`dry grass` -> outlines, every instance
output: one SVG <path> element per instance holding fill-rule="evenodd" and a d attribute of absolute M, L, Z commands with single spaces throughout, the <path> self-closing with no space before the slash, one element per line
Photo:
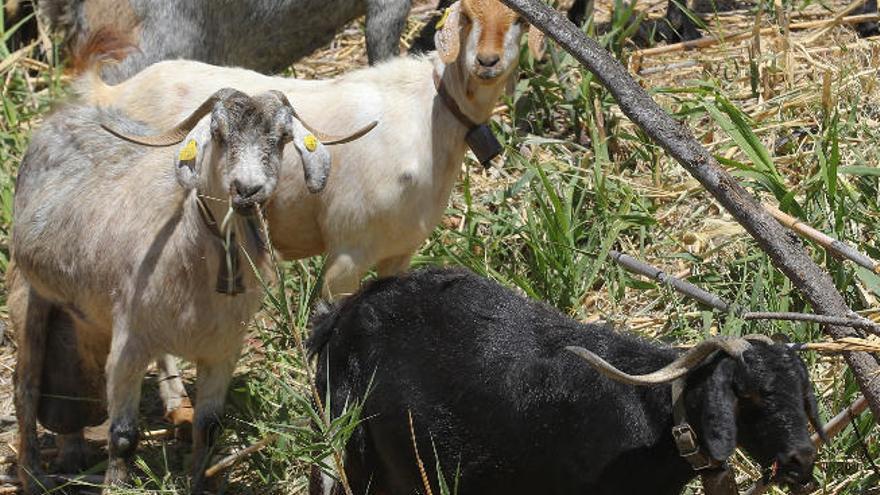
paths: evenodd
<path fill-rule="evenodd" d="M 743 231 L 680 166 L 670 160 L 621 115 L 609 95 L 564 54 L 552 49 L 550 60 L 540 65 L 525 62 L 516 94 L 496 111 L 497 132 L 509 149 L 488 171 L 468 159 L 446 217 L 416 263 L 460 263 L 548 301 L 582 320 L 608 319 L 648 336 L 685 344 L 714 333 L 783 332 L 798 341 L 821 341 L 821 331 L 813 325 L 750 324 L 706 310 L 664 288 L 623 273 L 603 258 L 609 247 L 625 251 L 753 310 L 800 310 L 806 305 Z M 796 200 L 801 219 L 880 258 L 876 139 L 880 137 L 877 75 L 880 39 L 860 39 L 846 25 L 820 25 L 793 31 L 784 27 L 842 17 L 848 4 L 837 1 L 823 4 L 804 2 L 784 9 L 770 2 L 760 17 L 751 8 L 709 16 L 711 32 L 726 41 L 699 49 L 643 52 L 613 34 L 602 36 L 663 106 L 688 123 L 701 141 L 757 195 L 768 201 Z M 304 437 L 295 430 L 307 408 L 296 400 L 310 395 L 290 332 L 302 332 L 320 260 L 284 265 L 289 276 L 282 292 L 295 303 L 296 311 L 288 320 L 271 304 L 258 318 L 232 392 L 227 451 L 250 444 L 269 432 L 280 434 L 278 442 L 234 469 L 228 479 L 229 492 L 302 492 L 308 460 L 325 452 L 332 441 Z M 28 136 L 54 101 L 61 99 L 67 78 L 40 54 L 48 52 L 45 38 L 0 60 L 4 113 L 0 125 L 0 270 L 5 270 L 14 172 L 27 144 Z M 879 493 L 880 477 L 864 458 L 880 454 L 880 439 L 867 416 L 858 422 L 859 436 L 850 427 L 822 453 L 818 471 L 825 493 Z M 366 65 L 362 22 L 354 22 L 331 45 L 290 68 L 297 77 L 326 78 Z M 858 394 L 840 357 L 806 354 L 825 416 L 833 415 Z M 879 282 L 813 247 L 814 255 L 828 268 L 853 308 L 880 322 Z M 181 473 L 180 450 L 173 441 L 158 440 L 144 450 L 144 484 L 138 490 L 180 490 L 180 480 L 165 473 Z M 15 348 L 8 339 L 0 351 L 0 418 L 13 415 L 10 387 Z M 431 15 L 429 2 L 417 2 L 403 45 Z M 740 454 L 736 460 L 743 487 L 759 476 L 759 467 Z M 666 0 L 639 3 L 651 18 L 662 16 Z M 596 22 L 613 22 L 610 3 L 597 4 Z M 15 426 L 4 422 L 0 443 L 13 441 Z M 721 123 L 741 118 L 752 134 Z M 761 148 L 767 150 L 771 166 L 755 162 Z M 146 411 L 152 425 L 158 420 L 156 410 Z M 556 193 L 559 204 L 545 200 Z"/>

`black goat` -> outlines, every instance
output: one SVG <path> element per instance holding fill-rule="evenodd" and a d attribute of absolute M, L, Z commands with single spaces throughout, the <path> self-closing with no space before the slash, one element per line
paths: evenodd
<path fill-rule="evenodd" d="M 684 405 L 703 452 L 722 462 L 739 444 L 763 466 L 774 469 L 774 480 L 802 486 L 811 480 L 815 454 L 806 423 L 819 426 L 815 400 L 804 364 L 786 345 L 736 339 L 746 350 L 736 358 L 698 346 L 701 351 L 685 353 L 617 332 L 607 326 L 579 324 L 546 305 L 520 296 L 496 283 L 461 269 L 428 269 L 397 277 L 378 280 L 315 319 L 309 351 L 318 357 L 317 386 L 322 397 L 329 397 L 332 417 L 339 417 L 345 404 L 365 397 L 362 422 L 346 446 L 345 470 L 355 494 L 409 494 L 423 491 L 414 452 L 414 441 L 435 488 L 437 461 L 451 487 L 456 476 L 459 494 L 677 494 L 697 474 L 678 453 L 672 437 L 673 417 L 670 384 L 636 387 L 610 379 L 592 367 L 566 348 L 590 356 L 589 349 L 630 373 L 647 373 L 666 368 L 647 377 L 654 380 L 674 367 L 683 375 L 682 355 L 695 369 L 685 377 Z M 407 415 L 411 413 L 415 432 L 412 438 Z"/>

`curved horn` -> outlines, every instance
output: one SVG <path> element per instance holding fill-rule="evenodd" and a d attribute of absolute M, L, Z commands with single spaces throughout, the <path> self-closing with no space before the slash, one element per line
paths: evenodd
<path fill-rule="evenodd" d="M 350 134 L 341 136 L 324 133 L 316 129 L 309 124 L 293 109 L 294 117 L 298 119 L 306 129 L 321 141 L 325 145 L 332 145 L 341 144 L 353 141 L 365 135 L 378 125 L 378 121 L 374 120 Z"/>
<path fill-rule="evenodd" d="M 749 334 L 741 338 L 748 340 L 752 340 L 764 343 L 772 346 L 777 343 L 777 342 L 770 337 L 762 334 Z"/>
<path fill-rule="evenodd" d="M 235 93 L 239 93 L 239 91 L 229 88 L 223 88 L 216 92 L 203 102 L 200 106 L 181 122 L 166 132 L 156 135 L 145 136 L 128 134 L 117 130 L 105 123 L 101 123 L 101 127 L 118 137 L 131 142 L 143 145 L 157 147 L 163 147 L 173 145 L 181 142 L 203 117 L 209 113 L 217 102 L 225 99 Z"/>
<path fill-rule="evenodd" d="M 304 128 L 316 137 L 323 145 L 332 145 L 341 144 L 353 141 L 365 135 L 378 125 L 378 121 L 375 120 L 347 135 L 341 136 L 327 134 L 317 130 L 305 121 L 298 113 L 284 93 L 278 90 L 267 91 L 275 96 L 292 110 L 294 118 L 300 121 Z"/>
<path fill-rule="evenodd" d="M 597 355 L 581 347 L 569 346 L 564 349 L 576 354 L 585 360 L 599 372 L 615 380 L 632 385 L 649 385 L 667 383 L 683 376 L 700 364 L 710 355 L 718 351 L 722 351 L 736 358 L 740 358 L 742 354 L 750 345 L 746 340 L 739 338 L 713 338 L 699 343 L 666 366 L 651 373 L 640 375 L 631 375 L 618 369 Z"/>

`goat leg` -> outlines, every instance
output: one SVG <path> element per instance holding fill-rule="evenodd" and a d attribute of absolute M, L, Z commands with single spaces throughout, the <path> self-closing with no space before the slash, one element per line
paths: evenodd
<path fill-rule="evenodd" d="M 408 14 L 411 6 L 411 0 L 367 0 L 366 25 L 366 39 L 368 58 L 371 65 L 399 54 L 399 40 Z"/>
<path fill-rule="evenodd" d="M 108 487 L 126 483 L 129 478 L 129 468 L 139 440 L 137 422 L 142 380 L 150 360 L 144 353 L 142 349 L 134 340 L 127 327 L 125 318 L 120 318 L 121 324 L 114 322 L 113 336 L 110 354 L 107 361 L 107 396 L 110 420 L 109 460 L 104 482 Z"/>
<path fill-rule="evenodd" d="M 18 341 L 18 353 L 14 378 L 15 386 L 15 405 L 18 422 L 19 444 L 18 474 L 25 494 L 36 494 L 52 488 L 51 484 L 44 475 L 41 462 L 36 425 L 48 321 L 52 304 L 34 291 L 25 280 L 11 268 L 10 272 L 10 294 L 9 301 L 10 315 Z"/>
<path fill-rule="evenodd" d="M 88 457 L 88 451 L 84 436 L 84 430 L 80 430 L 76 432 L 65 434 L 58 434 L 55 439 L 58 450 L 58 455 L 53 464 L 54 468 L 52 471 L 62 473 L 78 473 L 89 466 L 87 465 Z"/>
<path fill-rule="evenodd" d="M 183 383 L 174 357 L 166 354 L 156 360 L 159 382 L 159 393 L 165 407 L 165 419 L 175 425 L 175 437 L 179 440 L 190 441 L 192 437 L 193 407 Z"/>
<path fill-rule="evenodd" d="M 222 430 L 221 419 L 223 412 L 225 397 L 240 350 L 240 346 L 232 356 L 212 362 L 199 362 L 197 366 L 198 375 L 197 380 L 197 400 L 195 410 L 195 420 L 193 425 L 192 494 L 199 494 L 204 493 L 206 480 L 205 471 L 208 466 L 214 445 Z"/>
<path fill-rule="evenodd" d="M 357 291 L 367 266 L 359 252 L 355 250 L 341 250 L 329 253 L 325 264 L 324 279 L 322 289 L 322 296 L 325 300 L 332 301 L 353 293 Z"/>

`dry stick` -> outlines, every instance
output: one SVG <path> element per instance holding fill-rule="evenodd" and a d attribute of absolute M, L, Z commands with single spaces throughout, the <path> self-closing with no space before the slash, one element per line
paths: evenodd
<path fill-rule="evenodd" d="M 861 415 L 867 407 L 868 402 L 864 397 L 860 397 L 849 406 L 838 414 L 824 425 L 823 430 L 826 436 L 829 440 L 837 435 L 849 424 L 851 420 Z M 761 495 L 770 487 L 760 480 L 754 483 L 745 494 L 747 495 Z M 823 443 L 818 434 L 812 434 L 812 441 L 817 448 Z"/>
<path fill-rule="evenodd" d="M 641 50 L 633 51 L 632 57 L 640 59 L 649 56 L 658 55 L 688 49 L 704 48 L 722 43 L 731 43 L 746 40 L 756 35 L 753 29 L 728 36 L 722 37 L 704 37 L 689 41 L 677 43 Z M 795 23 L 788 26 L 788 30 L 801 30 L 837 24 L 855 24 L 879 20 L 880 14 L 864 14 L 844 17 L 838 20 L 834 19 Z M 759 35 L 764 36 L 778 32 L 778 27 L 760 28 Z M 528 1 L 526 0 L 510 0 L 514 1 Z"/>
<path fill-rule="evenodd" d="M 819 231 L 797 219 L 783 212 L 771 205 L 765 204 L 765 207 L 779 222 L 799 235 L 817 243 L 839 258 L 843 258 L 852 261 L 858 265 L 880 275 L 880 263 L 855 248 L 829 236 Z"/>
<path fill-rule="evenodd" d="M 632 257 L 614 250 L 610 250 L 608 254 L 611 259 L 629 271 L 645 276 L 670 286 L 681 293 L 711 307 L 725 312 L 731 309 L 731 305 L 719 297 L 708 292 L 690 283 L 670 275 L 655 267 Z"/>
<path fill-rule="evenodd" d="M 668 274 L 654 266 L 614 250 L 609 250 L 609 257 L 627 270 L 647 277 L 670 286 L 677 291 L 706 305 L 724 312 L 731 312 L 746 320 L 788 320 L 813 322 L 825 325 L 837 325 L 865 329 L 880 334 L 880 326 L 867 319 L 788 312 L 741 312 L 733 305 L 713 294 L 684 280 Z"/>
<path fill-rule="evenodd" d="M 856 0 L 839 12 L 831 19 L 829 24 L 811 35 L 804 41 L 804 44 L 811 44 L 822 36 L 835 26 L 839 24 L 842 19 L 848 14 L 865 4 L 865 0 Z"/>
<path fill-rule="evenodd" d="M 814 263 L 802 245 L 789 235 L 729 173 L 720 167 L 716 161 L 700 144 L 686 126 L 675 120 L 661 108 L 610 54 L 563 16 L 538 0 L 501 0 L 506 4 L 555 41 L 590 71 L 614 96 L 624 114 L 636 124 L 701 183 L 716 199 L 755 239 L 771 260 L 803 294 L 819 314 L 845 316 L 851 312 L 829 275 Z M 867 353 L 853 352 L 844 355 L 874 413 L 880 418 L 880 367 L 874 357 Z M 856 335 L 854 330 L 839 326 L 826 326 L 825 330 L 835 339 Z"/>
<path fill-rule="evenodd" d="M 229 455 L 225 457 L 210 467 L 205 472 L 205 476 L 209 478 L 230 467 L 242 459 L 252 454 L 257 452 L 276 439 L 274 434 L 270 434 L 253 444 Z"/>

